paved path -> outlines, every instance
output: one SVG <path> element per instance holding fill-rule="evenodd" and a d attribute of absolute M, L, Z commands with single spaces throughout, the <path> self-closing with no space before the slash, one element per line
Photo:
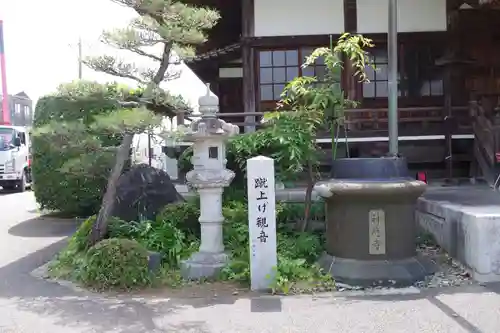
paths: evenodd
<path fill-rule="evenodd" d="M 473 286 L 459 289 L 437 290 L 417 294 L 413 293 L 381 296 L 373 295 L 358 296 L 345 294 L 278 298 L 266 296 L 257 297 L 231 296 L 203 299 L 198 298 L 182 299 L 159 297 L 105 297 L 75 290 L 31 277 L 30 272 L 48 260 L 62 245 L 63 238 L 74 230 L 75 226 L 71 223 L 39 218 L 32 193 L 0 195 L 0 332 L 54 333 L 94 332 L 145 333 L 167 332 L 232 333 L 245 332 L 266 333 L 296 332 L 389 333 L 434 333 L 449 332 L 500 333 L 500 286 Z"/>

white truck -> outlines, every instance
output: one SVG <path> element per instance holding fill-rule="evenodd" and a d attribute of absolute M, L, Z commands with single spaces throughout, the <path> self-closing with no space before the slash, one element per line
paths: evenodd
<path fill-rule="evenodd" d="M 29 129 L 25 127 L 6 125 L 0 125 L 0 187 L 6 190 L 16 190 L 23 193 L 32 184 L 31 167 L 31 146 L 29 133 Z"/>

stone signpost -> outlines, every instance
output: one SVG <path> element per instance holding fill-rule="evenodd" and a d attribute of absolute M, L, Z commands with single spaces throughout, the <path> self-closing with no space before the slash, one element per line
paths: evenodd
<path fill-rule="evenodd" d="M 275 185 L 274 160 L 270 158 L 262 156 L 250 158 L 247 162 L 248 202 L 249 232 L 250 258 L 251 280 L 251 290 L 268 290 L 274 278 L 277 265 L 276 215 L 275 206 Z"/>

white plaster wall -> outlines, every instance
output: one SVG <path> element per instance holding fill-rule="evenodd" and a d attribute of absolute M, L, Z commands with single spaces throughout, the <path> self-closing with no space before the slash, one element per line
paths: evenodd
<path fill-rule="evenodd" d="M 446 0 L 398 0 L 398 32 L 447 31 Z M 388 30 L 388 0 L 357 0 L 357 25 L 359 33 L 386 33 Z"/>
<path fill-rule="evenodd" d="M 241 68 L 219 68 L 219 77 L 222 78 L 242 78 L 243 76 L 243 69 Z"/>
<path fill-rule="evenodd" d="M 318 35 L 319 34 L 341 34 L 344 30 L 343 0 L 309 0 L 305 2 L 300 0 L 255 0 L 255 36 L 259 37 L 270 36 Z"/>

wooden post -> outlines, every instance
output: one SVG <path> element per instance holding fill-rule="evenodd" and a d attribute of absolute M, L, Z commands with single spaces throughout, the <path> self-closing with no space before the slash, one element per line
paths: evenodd
<path fill-rule="evenodd" d="M 446 156 L 445 161 L 447 172 L 447 180 L 451 182 L 453 179 L 453 163 L 452 140 L 452 135 L 454 127 L 453 123 L 454 123 L 453 117 L 452 106 L 452 69 L 451 64 L 447 64 L 445 68 L 444 87 L 444 118 L 445 134 Z"/>
<path fill-rule="evenodd" d="M 354 74 L 354 70 L 352 66 L 352 63 L 349 58 L 344 56 L 343 84 L 342 83 L 346 98 L 350 100 L 354 101 L 358 99 L 357 92 L 358 82 Z M 344 31 L 348 32 L 353 34 L 357 32 L 357 0 L 344 0 Z"/>
<path fill-rule="evenodd" d="M 354 70 L 352 66 L 352 62 L 346 57 L 344 57 L 344 81 L 343 88 L 346 93 L 346 97 L 351 100 L 355 100 L 357 98 L 356 93 L 357 81 L 354 75 Z M 357 32 L 357 0 L 344 0 L 344 31 L 353 34 Z"/>
<path fill-rule="evenodd" d="M 243 112 L 248 113 L 256 112 L 256 96 L 255 57 L 255 51 L 250 44 L 250 40 L 254 35 L 254 0 L 242 0 L 242 58 L 243 80 Z M 255 116 L 245 116 L 245 123 L 255 123 Z M 245 132 L 255 132 L 255 125 L 245 126 Z"/>

